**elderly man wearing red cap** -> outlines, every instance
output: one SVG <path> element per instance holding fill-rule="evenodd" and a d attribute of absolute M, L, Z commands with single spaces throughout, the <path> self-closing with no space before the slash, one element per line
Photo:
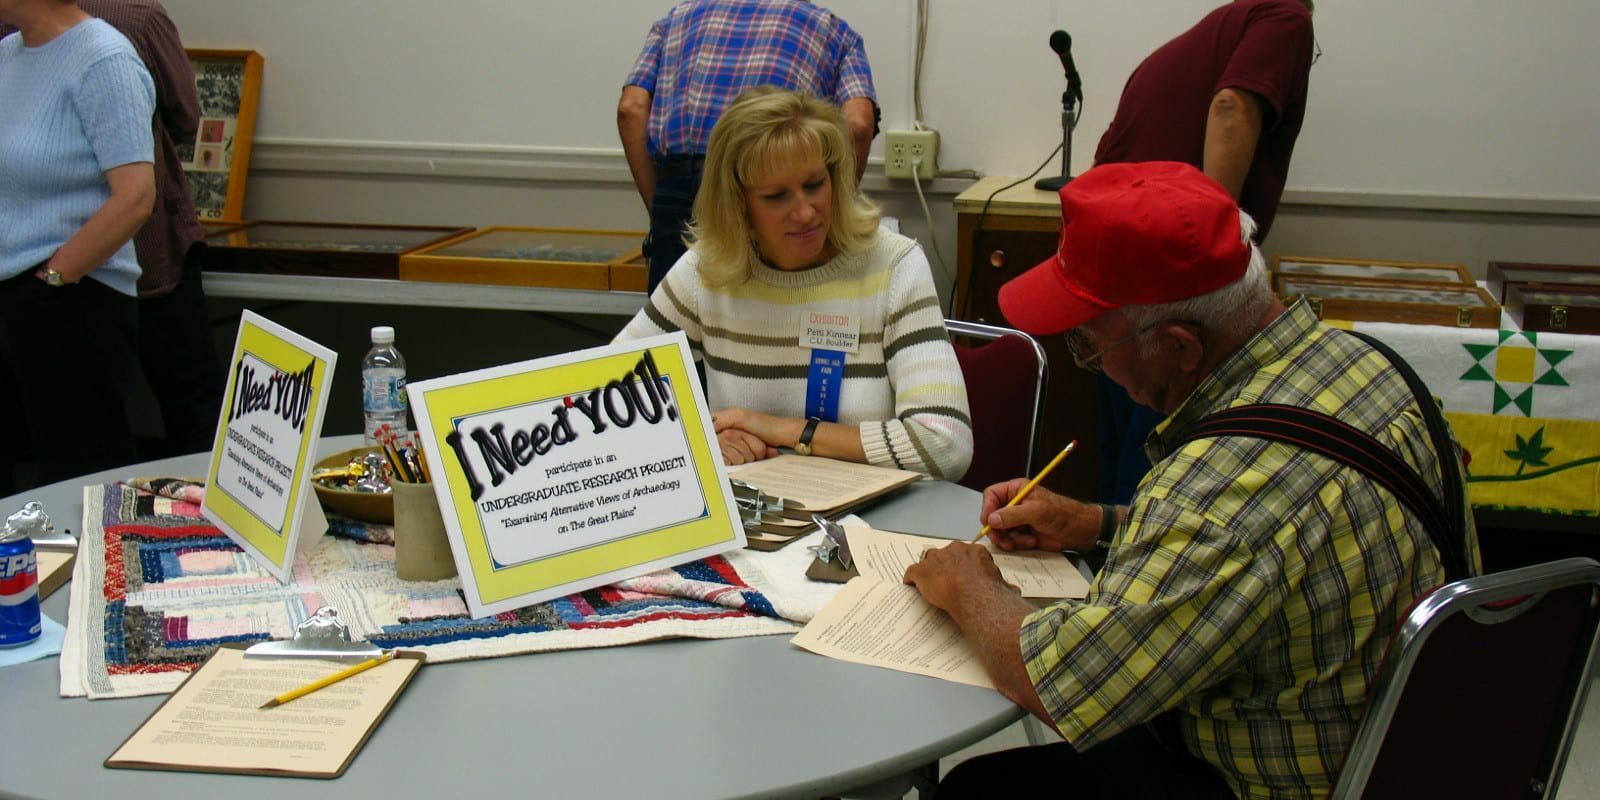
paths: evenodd
<path fill-rule="evenodd" d="M 1059 732 L 1065 743 L 990 754 L 956 767 L 940 787 L 940 800 L 1030 787 L 1080 797 L 1318 798 L 1329 794 L 1395 625 L 1413 601 L 1457 571 L 1479 569 L 1476 540 L 1460 485 L 1456 446 L 1435 410 L 1424 411 L 1398 365 L 1359 338 L 1323 325 L 1303 301 L 1286 308 L 1270 291 L 1251 222 L 1221 186 L 1188 164 L 1151 162 L 1098 166 L 1062 189 L 1063 228 L 1058 254 L 1001 289 L 1000 306 L 1012 324 L 1037 335 L 1066 333 L 1079 367 L 1103 372 L 1139 401 L 1168 415 L 1148 444 L 1153 467 L 1125 508 L 1098 506 L 1037 489 L 1009 507 L 1023 479 L 987 488 L 981 517 L 1001 550 L 1107 551 L 1087 599 L 1036 608 L 1001 580 L 987 549 L 959 542 L 932 552 L 904 575 L 930 602 L 948 612 L 976 646 L 999 689 Z M 1419 480 L 1409 504 L 1362 469 L 1281 440 L 1200 430 L 1225 409 L 1262 404 L 1318 412 L 1361 434 Z"/>

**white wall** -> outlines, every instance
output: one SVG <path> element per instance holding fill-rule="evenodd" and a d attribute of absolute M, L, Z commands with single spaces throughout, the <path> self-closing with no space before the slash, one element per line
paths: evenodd
<path fill-rule="evenodd" d="M 265 56 L 264 84 L 245 217 L 480 225 L 533 225 L 643 230 L 647 221 L 621 157 L 614 124 L 615 99 L 645 33 L 671 0 L 456 0 L 392 0 L 378 5 L 340 0 L 165 0 L 190 47 L 254 48 Z M 1600 3 L 1584 0 L 1508 3 L 1501 0 L 1322 0 L 1315 20 L 1324 56 L 1313 69 L 1308 111 L 1269 252 L 1463 262 L 1478 273 L 1493 259 L 1595 262 L 1600 243 L 1600 92 L 1592 88 L 1600 57 L 1589 39 L 1600 26 Z M 1068 29 L 1087 95 L 1074 143 L 1074 172 L 1086 170 L 1128 74 L 1146 53 L 1200 19 L 1218 0 L 935 0 L 932 10 L 923 77 L 924 121 L 941 131 L 940 168 L 1022 176 L 1041 164 L 1059 141 L 1060 66 L 1047 44 L 1051 30 Z M 865 37 L 888 130 L 913 123 L 914 0 L 832 0 L 827 3 Z M 942 178 L 925 187 L 933 225 L 927 224 L 911 185 L 879 177 L 880 136 L 865 187 L 915 237 L 938 246 L 953 271 L 955 220 L 948 200 L 968 182 Z"/>
<path fill-rule="evenodd" d="M 668 6 L 668 0 L 455 0 L 391 0 L 377 5 L 346 0 L 168 0 L 167 4 L 190 46 L 247 47 L 264 53 L 267 72 L 258 135 L 263 141 L 460 145 L 615 153 L 614 101 L 646 29 Z M 1323 0 L 1315 21 L 1325 55 L 1314 69 L 1307 121 L 1289 180 L 1291 190 L 1600 200 L 1600 163 L 1591 150 L 1600 139 L 1599 47 L 1600 4 L 1585 0 L 1514 3 L 1497 0 Z M 1146 53 L 1217 5 L 1215 0 L 1140 0 L 1112 3 L 1083 0 L 947 0 L 933 3 L 923 88 L 926 121 L 943 132 L 943 164 L 1005 174 L 1031 171 L 1059 140 L 1058 105 L 1062 74 L 1046 39 L 1056 27 L 1070 31 L 1086 89 L 1084 113 L 1075 142 L 1074 168 L 1086 168 L 1128 73 Z M 914 0 L 833 0 L 827 4 L 863 33 L 890 128 L 912 122 Z"/>

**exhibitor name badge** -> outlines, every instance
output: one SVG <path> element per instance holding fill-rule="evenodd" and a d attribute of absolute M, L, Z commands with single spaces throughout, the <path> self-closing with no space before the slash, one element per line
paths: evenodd
<path fill-rule="evenodd" d="M 745 541 L 711 420 L 683 333 L 676 333 L 408 384 L 407 388 L 469 611 L 475 616 L 504 612 L 742 547 Z"/>
<path fill-rule="evenodd" d="M 807 310 L 802 313 L 800 336 L 800 345 L 805 348 L 838 351 L 854 354 L 859 351 L 860 321 L 856 315 L 822 310 Z"/>
<path fill-rule="evenodd" d="M 496 570 L 587 548 L 705 517 L 708 503 L 691 471 L 689 444 L 674 404 L 671 384 L 659 374 L 651 354 L 647 351 L 627 373 L 586 391 L 541 398 L 518 406 L 462 417 L 444 439 L 463 474 Z"/>

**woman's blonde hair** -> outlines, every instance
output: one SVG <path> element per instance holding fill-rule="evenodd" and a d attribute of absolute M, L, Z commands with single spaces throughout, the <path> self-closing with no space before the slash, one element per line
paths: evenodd
<path fill-rule="evenodd" d="M 734 286 L 747 280 L 759 259 L 748 218 L 744 189 L 745 185 L 819 156 L 828 171 L 832 185 L 831 224 L 826 239 L 841 255 L 865 249 L 873 240 L 881 217 L 877 206 L 857 193 L 854 157 L 839 108 L 812 96 L 769 87 L 757 87 L 741 93 L 727 108 L 712 130 L 701 184 L 693 207 L 693 219 L 688 228 L 689 245 L 699 254 L 701 279 L 709 286 Z"/>

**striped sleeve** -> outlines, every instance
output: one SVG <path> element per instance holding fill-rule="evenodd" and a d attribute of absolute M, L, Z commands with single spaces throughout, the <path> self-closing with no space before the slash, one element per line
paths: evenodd
<path fill-rule="evenodd" d="M 884 353 L 895 413 L 893 418 L 861 423 L 861 441 L 869 463 L 922 472 L 939 479 L 957 480 L 964 475 L 972 459 L 973 441 L 967 396 L 961 370 L 948 336 L 925 254 L 920 247 L 912 247 L 893 269 L 884 332 Z"/>

